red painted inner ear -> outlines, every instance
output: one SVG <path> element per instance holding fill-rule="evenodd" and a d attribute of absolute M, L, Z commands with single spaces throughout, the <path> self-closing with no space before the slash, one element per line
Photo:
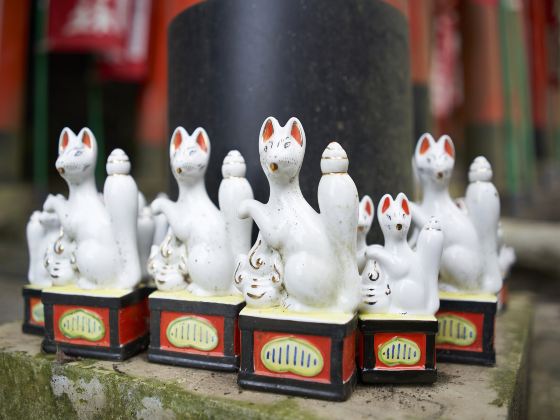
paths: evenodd
<path fill-rule="evenodd" d="M 404 212 L 408 215 L 410 214 L 408 203 L 406 199 L 403 199 L 401 205 Z"/>
<path fill-rule="evenodd" d="M 365 210 L 368 215 L 371 215 L 372 213 L 372 206 L 370 201 L 367 201 L 365 206 Z"/>
<path fill-rule="evenodd" d="M 196 141 L 200 148 L 205 152 L 207 152 L 207 146 L 206 141 L 202 132 L 199 132 L 198 136 Z"/>
<path fill-rule="evenodd" d="M 385 213 L 390 206 L 390 203 L 391 201 L 389 197 L 386 197 L 383 203 L 382 209 L 382 213 Z"/>
<path fill-rule="evenodd" d="M 62 140 L 61 143 L 61 149 L 63 150 L 68 146 L 69 140 L 68 132 L 65 131 L 63 134 Z"/>
<path fill-rule="evenodd" d="M 180 131 L 178 130 L 177 130 L 173 138 L 173 147 L 175 150 L 179 148 L 182 142 L 182 136 Z"/>
<path fill-rule="evenodd" d="M 265 126 L 262 137 L 263 137 L 263 141 L 267 141 L 270 139 L 274 132 L 273 125 L 271 120 L 268 120 Z"/>
<path fill-rule="evenodd" d="M 88 132 L 86 131 L 85 131 L 82 138 L 82 143 L 88 147 L 89 148 L 91 148 L 91 138 Z"/>
<path fill-rule="evenodd" d="M 420 152 L 419 150 L 420 155 L 422 155 L 427 152 L 430 147 L 430 143 L 428 138 L 427 137 L 423 137 L 422 142 L 420 148 Z"/>
<path fill-rule="evenodd" d="M 299 127 L 297 123 L 295 121 L 292 126 L 291 133 L 291 135 L 300 145 L 301 146 L 303 142 L 302 135 Z"/>
<path fill-rule="evenodd" d="M 447 138 L 444 145 L 444 149 L 447 154 L 451 157 L 454 158 L 454 149 L 451 143 Z"/>

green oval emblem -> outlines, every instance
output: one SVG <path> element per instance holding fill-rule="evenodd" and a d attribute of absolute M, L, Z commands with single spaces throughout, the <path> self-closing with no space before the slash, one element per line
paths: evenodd
<path fill-rule="evenodd" d="M 322 371 L 324 364 L 323 357 L 320 351 L 312 344 L 308 341 L 293 337 L 280 337 L 267 342 L 262 348 L 260 357 L 265 367 L 270 371 L 280 373 L 287 372 L 306 377 L 312 377 L 317 375 Z"/>
<path fill-rule="evenodd" d="M 418 345 L 414 342 L 405 338 L 396 336 L 378 347 L 378 359 L 384 364 L 388 366 L 405 365 L 413 365 L 419 362 L 421 355 L 421 351 Z"/>
<path fill-rule="evenodd" d="M 31 311 L 31 315 L 33 320 L 38 323 L 43 323 L 44 321 L 44 306 L 42 302 L 39 302 L 32 306 Z"/>
<path fill-rule="evenodd" d="M 63 335 L 71 339 L 76 339 L 80 338 L 92 342 L 101 340 L 105 334 L 105 327 L 103 321 L 96 313 L 80 308 L 81 309 L 68 310 L 59 318 L 59 328 Z"/>
<path fill-rule="evenodd" d="M 438 317 L 438 332 L 436 338 L 436 343 L 449 343 L 454 345 L 463 347 L 472 345 L 475 341 L 477 337 L 477 331 L 475 325 L 470 321 L 457 315 L 451 314 L 445 314 Z"/>
<path fill-rule="evenodd" d="M 206 319 L 190 316 L 185 316 L 173 320 L 168 326 L 166 332 L 167 338 L 172 345 L 179 348 L 192 348 L 203 351 L 210 351 L 217 347 L 219 340 L 218 334 L 216 328 Z"/>

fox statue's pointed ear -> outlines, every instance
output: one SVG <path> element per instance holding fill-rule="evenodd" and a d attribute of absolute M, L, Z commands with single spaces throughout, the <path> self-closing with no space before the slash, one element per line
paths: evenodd
<path fill-rule="evenodd" d="M 362 198 L 361 202 L 361 206 L 365 213 L 370 217 L 373 215 L 374 208 L 372 199 L 367 195 L 366 195 Z"/>
<path fill-rule="evenodd" d="M 453 142 L 449 136 L 447 135 L 443 135 L 438 139 L 438 143 L 442 143 L 443 145 L 443 150 L 444 150 L 446 154 L 453 158 L 455 157 L 455 150 Z"/>
<path fill-rule="evenodd" d="M 85 127 L 80 130 L 80 131 L 77 135 L 78 139 L 80 140 L 83 145 L 90 149 L 96 149 L 96 142 L 95 137 L 93 133 L 89 128 Z"/>
<path fill-rule="evenodd" d="M 410 215 L 410 213 L 409 204 L 407 196 L 403 193 L 399 193 L 396 199 L 398 201 L 400 201 L 400 205 L 402 209 L 406 215 Z"/>
<path fill-rule="evenodd" d="M 272 117 L 268 117 L 263 124 L 261 131 L 260 139 L 264 142 L 267 142 L 273 136 L 274 132 L 274 118 Z"/>
<path fill-rule="evenodd" d="M 426 153 L 432 146 L 435 142 L 432 136 L 428 133 L 424 133 L 420 138 L 418 142 L 417 143 L 416 150 L 416 154 L 418 155 L 422 155 Z"/>
<path fill-rule="evenodd" d="M 303 146 L 304 138 L 304 133 L 301 124 L 298 119 L 294 118 L 291 121 L 291 129 L 290 134 L 296 141 L 300 146 Z"/>
<path fill-rule="evenodd" d="M 194 134 L 196 135 L 196 142 L 200 149 L 205 152 L 208 153 L 210 146 L 209 138 L 204 128 L 200 127 L 195 130 Z"/>
<path fill-rule="evenodd" d="M 70 135 L 74 135 L 74 133 L 67 127 L 65 127 L 61 132 L 59 139 L 59 146 L 58 151 L 60 156 L 68 146 L 70 142 Z"/>
<path fill-rule="evenodd" d="M 82 144 L 91 149 L 92 148 L 92 144 L 94 140 L 93 133 L 87 128 L 86 128 L 82 130 L 82 133 L 81 138 Z"/>
<path fill-rule="evenodd" d="M 380 202 L 382 204 L 378 207 L 378 211 L 382 214 L 384 214 L 390 207 L 393 201 L 391 196 L 389 194 L 385 194 L 382 198 Z"/>
<path fill-rule="evenodd" d="M 174 131 L 171 138 L 170 147 L 170 155 L 173 155 L 180 147 L 185 139 L 186 130 L 182 127 L 178 125 Z"/>

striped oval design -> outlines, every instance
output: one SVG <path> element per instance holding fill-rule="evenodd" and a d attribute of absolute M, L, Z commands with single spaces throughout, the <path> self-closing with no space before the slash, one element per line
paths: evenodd
<path fill-rule="evenodd" d="M 419 362 L 421 355 L 421 351 L 419 347 L 415 342 L 405 338 L 396 336 L 380 346 L 378 350 L 378 359 L 384 364 L 388 366 L 405 365 L 413 365 Z"/>
<path fill-rule="evenodd" d="M 42 302 L 37 302 L 39 303 L 34 304 L 31 309 L 31 314 L 32 318 L 35 322 L 40 323 L 44 322 L 44 306 Z"/>
<path fill-rule="evenodd" d="M 219 339 L 217 330 L 208 320 L 201 318 L 190 316 L 178 317 L 170 323 L 167 328 L 166 333 L 167 338 L 172 345 L 179 348 L 192 348 L 203 351 L 210 351 L 217 347 Z"/>
<path fill-rule="evenodd" d="M 273 372 L 281 373 L 288 372 L 301 376 L 308 377 L 312 377 L 317 375 L 323 370 L 324 362 L 321 352 L 312 344 L 305 340 L 293 337 L 280 337 L 267 342 L 262 348 L 260 357 L 262 362 L 267 369 Z"/>
<path fill-rule="evenodd" d="M 477 330 L 475 325 L 470 321 L 460 316 L 452 314 L 445 314 L 438 317 L 438 332 L 436 336 L 436 343 L 447 343 L 463 347 L 472 345 L 475 341 L 477 337 Z"/>
<path fill-rule="evenodd" d="M 60 330 L 66 338 L 75 339 L 80 338 L 85 340 L 94 342 L 102 339 L 105 334 L 105 326 L 101 318 L 95 313 L 81 308 L 79 309 L 71 310 L 67 311 L 60 317 L 58 325 Z"/>

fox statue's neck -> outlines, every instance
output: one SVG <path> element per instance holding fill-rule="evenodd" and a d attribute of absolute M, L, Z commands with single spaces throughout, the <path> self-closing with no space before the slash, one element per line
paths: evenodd
<path fill-rule="evenodd" d="M 81 181 L 77 182 L 72 182 L 68 181 L 67 183 L 69 190 L 69 201 L 79 200 L 85 197 L 92 196 L 97 197 L 98 192 L 94 177 L 93 175 Z"/>
<path fill-rule="evenodd" d="M 286 182 L 278 182 L 274 180 L 269 179 L 270 193 L 269 204 L 278 203 L 288 201 L 292 202 L 295 200 L 299 201 L 300 200 L 305 201 L 302 193 L 300 188 L 299 179 L 300 177 L 296 176 Z"/>
<path fill-rule="evenodd" d="M 384 246 L 389 252 L 397 254 L 401 254 L 405 250 L 410 249 L 405 239 L 401 238 L 396 238 L 389 236 L 384 236 Z"/>
<path fill-rule="evenodd" d="M 178 198 L 178 202 L 183 203 L 188 205 L 200 203 L 201 200 L 209 200 L 204 181 L 204 177 L 197 178 L 189 178 L 183 179 L 178 183 L 179 193 Z"/>
<path fill-rule="evenodd" d="M 423 203 L 435 203 L 446 202 L 453 203 L 449 193 L 449 185 L 441 185 L 427 184 L 425 188 L 423 188 Z"/>

